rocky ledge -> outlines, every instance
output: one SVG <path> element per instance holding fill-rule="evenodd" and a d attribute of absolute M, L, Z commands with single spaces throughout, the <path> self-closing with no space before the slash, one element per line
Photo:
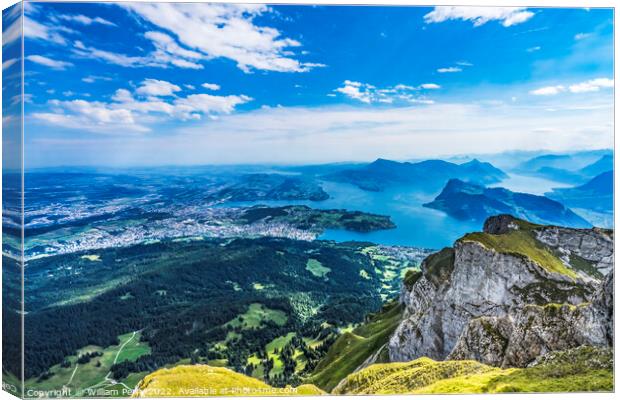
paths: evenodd
<path fill-rule="evenodd" d="M 422 273 L 414 275 L 403 287 L 400 300 L 406 306 L 405 317 L 389 341 L 390 361 L 409 361 L 423 356 L 438 360 L 476 360 L 489 365 L 505 367 L 525 367 L 542 355 L 552 351 L 571 349 L 582 345 L 613 346 L 613 235 L 612 231 L 597 229 L 574 229 L 537 225 L 505 215 L 487 219 L 483 231 L 466 235 L 450 247 L 430 256 L 422 263 Z"/>

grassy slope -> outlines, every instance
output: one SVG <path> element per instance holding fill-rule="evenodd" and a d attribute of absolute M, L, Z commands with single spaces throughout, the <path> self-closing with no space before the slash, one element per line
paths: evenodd
<path fill-rule="evenodd" d="M 312 385 L 303 385 L 297 388 L 274 388 L 257 379 L 223 368 L 200 365 L 193 366 L 181 366 L 170 369 L 159 370 L 145 377 L 140 383 L 134 397 L 179 397 L 216 395 L 225 396 L 290 395 L 319 395 L 325 393 Z"/>
<path fill-rule="evenodd" d="M 485 393 L 508 392 L 550 392 L 583 391 L 613 391 L 613 356 L 611 350 L 582 347 L 577 349 L 554 353 L 551 359 L 533 367 L 522 369 L 503 369 L 492 367 L 473 361 L 449 361 L 437 362 L 425 357 L 406 363 L 375 364 L 349 376 L 334 392 L 338 394 L 395 394 L 416 393 L 420 394 L 443 393 Z"/>
<path fill-rule="evenodd" d="M 459 240 L 464 242 L 471 241 L 479 242 L 486 247 L 501 253 L 521 255 L 529 258 L 537 263 L 543 268 L 549 272 L 565 275 L 571 278 L 576 278 L 576 273 L 572 270 L 566 267 L 562 261 L 545 246 L 535 239 L 532 232 L 525 230 L 517 230 L 505 234 L 497 235 L 493 235 L 481 232 L 469 233 Z"/>
<path fill-rule="evenodd" d="M 327 354 L 317 366 L 307 381 L 320 387 L 325 390 L 330 391 L 343 379 L 358 368 L 370 356 L 386 344 L 401 319 L 402 307 L 395 302 L 385 305 L 384 310 L 376 315 L 367 323 L 349 332 L 342 334 L 330 348 Z"/>
<path fill-rule="evenodd" d="M 140 342 L 140 334 L 127 333 L 119 337 L 119 345 L 111 346 L 104 349 L 96 346 L 90 346 L 80 349 L 79 354 L 100 351 L 103 355 L 92 359 L 86 364 L 77 364 L 77 355 L 66 357 L 71 364 L 69 368 L 63 368 L 58 364 L 49 369 L 54 374 L 49 379 L 38 382 L 36 378 L 26 380 L 26 389 L 49 390 L 59 389 L 66 385 L 74 391 L 89 388 L 104 388 L 111 387 L 110 382 L 105 379 L 112 366 L 125 360 L 135 360 L 141 356 L 150 352 L 150 348 L 146 343 Z M 146 374 L 131 374 L 122 382 L 132 388 Z"/>
<path fill-rule="evenodd" d="M 262 327 L 264 321 L 272 321 L 281 326 L 285 324 L 287 320 L 287 317 L 285 313 L 279 310 L 270 309 L 259 303 L 252 303 L 246 312 L 228 323 L 227 325 L 231 327 L 240 327 L 243 329 L 252 329 Z"/>

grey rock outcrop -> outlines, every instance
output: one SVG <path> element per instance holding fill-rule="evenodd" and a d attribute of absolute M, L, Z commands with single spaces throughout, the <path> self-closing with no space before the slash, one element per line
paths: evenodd
<path fill-rule="evenodd" d="M 613 268 L 613 238 L 612 233 L 606 230 L 596 228 L 590 229 L 572 229 L 552 226 L 550 227 L 544 227 L 536 230 L 537 239 L 558 252 L 563 261 L 570 263 L 570 258 L 578 257 L 592 264 L 600 272 L 601 276 L 608 274 Z"/>
<path fill-rule="evenodd" d="M 536 238 L 542 237 L 537 245 L 546 246 L 550 254 L 562 255 L 559 249 L 564 249 L 568 258 L 578 257 L 593 268 L 578 270 L 569 262 L 564 262 L 572 273 L 568 274 L 542 266 L 525 255 L 517 252 L 504 252 L 485 246 L 481 241 L 461 239 L 455 243 L 451 259 L 447 250 L 429 257 L 422 264 L 422 275 L 409 290 L 404 287 L 400 299 L 406 306 L 405 317 L 390 339 L 389 352 L 391 361 L 408 361 L 424 356 L 437 360 L 452 359 L 474 359 L 493 366 L 526 366 L 542 354 L 555 350 L 562 350 L 582 345 L 609 346 L 612 342 L 613 273 L 609 273 L 602 282 L 600 277 L 611 268 L 607 265 L 613 258 L 613 241 L 607 232 L 549 227 L 533 227 L 527 224 L 528 234 Z M 524 226 L 508 215 L 485 223 L 486 234 L 505 234 Z"/>
<path fill-rule="evenodd" d="M 567 304 L 527 305 L 513 316 L 503 317 L 482 317 L 471 320 L 448 358 L 455 360 L 473 359 L 489 365 L 501 367 L 525 367 L 541 355 L 552 351 L 569 349 L 583 345 L 598 346 L 610 346 L 608 331 L 609 324 L 605 312 L 592 303 L 585 303 L 577 306 Z"/>

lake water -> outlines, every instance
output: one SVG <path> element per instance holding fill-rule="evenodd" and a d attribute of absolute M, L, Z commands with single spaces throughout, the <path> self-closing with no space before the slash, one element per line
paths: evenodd
<path fill-rule="evenodd" d="M 307 205 L 314 208 L 325 209 L 345 209 L 362 211 L 390 216 L 398 228 L 393 229 L 362 233 L 343 230 L 328 230 L 319 238 L 324 240 L 347 241 L 351 240 L 360 241 L 367 241 L 380 244 L 413 246 L 438 249 L 450 245 L 465 232 L 479 230 L 479 224 L 460 221 L 454 219 L 439 211 L 423 207 L 421 205 L 432 200 L 434 195 L 424 194 L 414 190 L 406 189 L 390 190 L 382 192 L 371 192 L 362 190 L 353 185 L 331 182 L 322 182 L 323 189 L 330 195 L 329 199 L 322 201 L 269 201 L 234 203 L 231 205 L 249 206 L 247 205 L 262 204 L 271 206 L 296 205 Z"/>
<path fill-rule="evenodd" d="M 269 201 L 234 203 L 234 205 L 245 206 L 259 204 L 274 206 L 293 205 L 307 205 L 314 208 L 325 209 L 345 209 L 362 211 L 390 216 L 398 228 L 362 233 L 343 230 L 328 230 L 318 238 L 325 240 L 346 241 L 352 240 L 373 242 L 378 244 L 410 246 L 437 249 L 452 245 L 454 241 L 468 232 L 479 231 L 483 228 L 479 222 L 457 220 L 440 211 L 421 206 L 433 200 L 438 193 L 425 193 L 410 188 L 402 187 L 379 192 L 371 192 L 362 190 L 352 185 L 325 181 L 321 183 L 325 191 L 330 195 L 329 199 L 317 202 L 311 201 Z M 498 185 L 514 191 L 542 194 L 554 187 L 564 186 L 556 182 L 543 179 L 516 175 L 511 175 L 508 179 Z"/>
<path fill-rule="evenodd" d="M 528 193 L 538 195 L 544 195 L 544 193 L 552 191 L 553 188 L 562 188 L 571 187 L 571 185 L 554 181 L 552 180 L 536 177 L 512 174 L 509 174 L 508 178 L 499 183 L 489 186 L 492 187 L 502 187 L 510 190 L 516 192 Z"/>

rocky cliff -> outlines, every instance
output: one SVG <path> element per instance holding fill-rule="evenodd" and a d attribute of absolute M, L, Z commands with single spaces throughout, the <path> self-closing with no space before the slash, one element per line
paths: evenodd
<path fill-rule="evenodd" d="M 415 281 L 403 286 L 401 301 L 406 306 L 405 317 L 389 341 L 389 353 L 391 361 L 408 361 L 427 356 L 435 360 L 476 360 L 489 365 L 507 367 L 525 367 L 538 357 L 551 351 L 569 349 L 582 345 L 611 346 L 613 341 L 612 321 L 613 305 L 613 235 L 611 231 L 596 229 L 572 229 L 537 225 L 505 215 L 487 219 L 483 232 L 471 233 L 458 240 L 453 247 L 444 249 L 426 259 Z"/>

